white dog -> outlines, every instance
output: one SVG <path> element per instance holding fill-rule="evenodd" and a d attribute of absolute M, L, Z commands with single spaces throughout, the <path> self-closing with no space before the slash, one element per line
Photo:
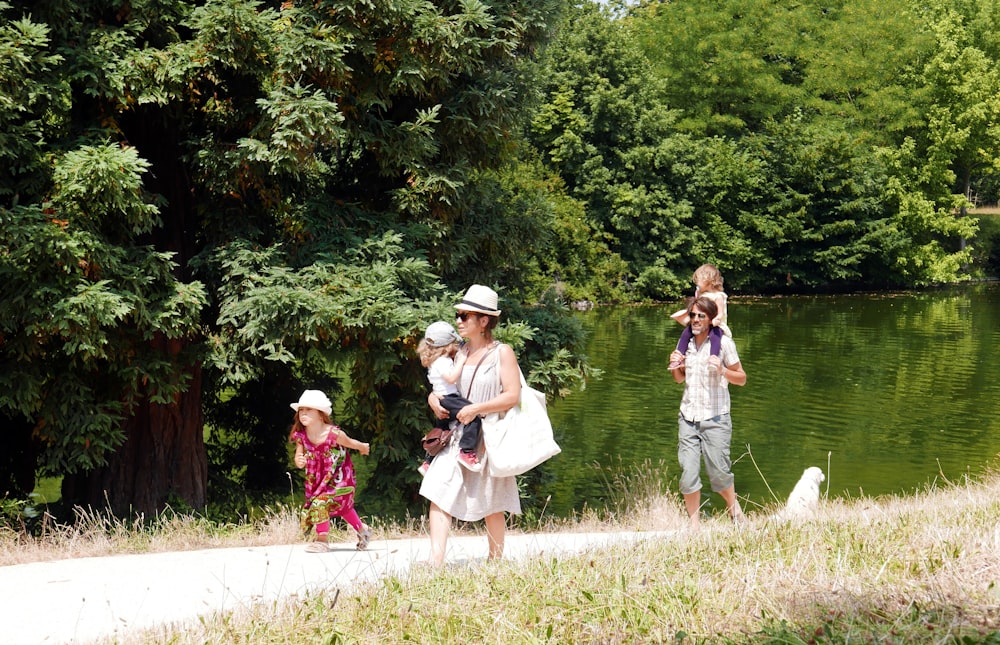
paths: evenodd
<path fill-rule="evenodd" d="M 776 518 L 782 520 L 808 520 L 814 517 L 817 509 L 820 493 L 819 484 L 826 480 L 822 469 L 813 466 L 805 469 L 800 479 L 793 489 L 783 510 L 777 514 Z"/>

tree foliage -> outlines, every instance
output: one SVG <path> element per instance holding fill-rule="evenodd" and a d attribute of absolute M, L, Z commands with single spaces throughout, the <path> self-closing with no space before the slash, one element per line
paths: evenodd
<path fill-rule="evenodd" d="M 691 271 L 705 261 L 721 266 L 731 289 L 750 290 L 882 288 L 923 285 L 963 278 L 970 256 L 959 242 L 975 234 L 975 220 L 955 217 L 977 179 L 972 169 L 988 174 L 997 138 L 994 110 L 996 60 L 986 53 L 996 38 L 964 26 L 965 19 L 982 26 L 993 7 L 914 4 L 908 1 L 776 4 L 768 0 L 643 2 L 614 12 L 593 4 L 578 7 L 568 17 L 545 56 L 540 102 L 528 135 L 550 169 L 561 177 L 572 195 L 583 202 L 592 236 L 625 261 L 629 275 L 623 289 L 632 298 L 670 299 L 688 290 Z"/>
<path fill-rule="evenodd" d="M 29 427 L 47 472 L 63 474 L 66 500 L 151 512 L 174 500 L 199 507 L 206 502 L 206 456 L 201 441 L 203 412 L 213 431 L 212 466 L 257 487 L 282 486 L 290 400 L 318 382 L 338 399 L 337 422 L 373 444 L 378 465 L 372 488 L 390 504 L 412 495 L 417 477 L 406 468 L 428 419 L 425 377 L 414 356 L 415 342 L 427 322 L 453 315 L 452 298 L 473 279 L 493 285 L 511 302 L 532 298 L 533 257 L 544 243 L 548 208 L 538 186 L 515 186 L 501 177 L 527 92 L 528 62 L 542 43 L 560 2 L 543 0 L 496 3 L 398 0 L 269 4 L 242 0 L 61 2 L 0 5 L 8 21 L 0 42 L 17 56 L 5 57 L 0 78 L 3 243 L 2 358 L 9 387 L 0 397 L 2 414 Z M 573 356 L 539 344 L 534 358 L 558 361 L 556 387 L 581 377 Z M 518 336 L 529 356 L 533 327 Z"/>
<path fill-rule="evenodd" d="M 178 502 L 201 508 L 215 491 L 283 490 L 289 403 L 306 387 L 323 387 L 337 401 L 336 422 L 373 445 L 372 498 L 399 512 L 414 498 L 418 474 L 408 466 L 428 419 L 425 378 L 413 352 L 424 325 L 453 315 L 453 298 L 473 281 L 497 287 L 509 320 L 498 334 L 517 348 L 531 381 L 557 394 L 592 374 L 581 354 L 581 331 L 565 314 L 565 300 L 668 300 L 688 291 L 691 271 L 704 261 L 720 265 L 732 291 L 921 286 L 977 275 L 976 219 L 959 215 L 976 189 L 995 194 L 998 148 L 997 0 L 774 3 L 769 0 L 649 2 L 615 7 L 550 0 L 335 0 L 268 2 L 244 0 L 0 0 L 0 412 L 12 451 L 0 460 L 5 486 L 26 494 L 37 472 L 64 475 L 65 501 L 147 512 Z"/>

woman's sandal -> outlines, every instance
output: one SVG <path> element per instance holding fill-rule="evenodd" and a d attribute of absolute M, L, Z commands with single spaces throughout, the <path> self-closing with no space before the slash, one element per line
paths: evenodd
<path fill-rule="evenodd" d="M 329 551 L 329 548 L 326 542 L 314 541 L 307 545 L 306 552 L 311 553 L 325 553 Z"/>
<path fill-rule="evenodd" d="M 359 539 L 357 545 L 357 551 L 366 550 L 370 542 L 371 538 L 371 532 L 369 527 L 365 527 L 358 533 Z"/>

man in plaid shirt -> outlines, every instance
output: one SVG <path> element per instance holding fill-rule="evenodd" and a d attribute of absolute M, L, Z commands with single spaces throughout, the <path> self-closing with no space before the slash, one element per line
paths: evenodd
<path fill-rule="evenodd" d="M 674 350 L 670 357 L 671 362 L 683 362 L 683 366 L 671 372 L 676 382 L 685 384 L 678 420 L 678 460 L 681 467 L 680 487 L 693 530 L 698 530 L 701 493 L 700 465 L 703 458 L 712 490 L 720 494 L 726 502 L 730 517 L 737 522 L 746 521 L 735 493 L 734 477 L 731 471 L 730 443 L 732 435 L 729 384 L 741 386 L 746 384 L 747 376 L 742 367 L 735 344 L 730 337 L 723 335 L 720 356 L 711 356 L 708 338 L 713 319 L 717 316 L 717 306 L 710 298 L 700 297 L 693 302 L 688 313 L 693 337 L 684 355 Z"/>

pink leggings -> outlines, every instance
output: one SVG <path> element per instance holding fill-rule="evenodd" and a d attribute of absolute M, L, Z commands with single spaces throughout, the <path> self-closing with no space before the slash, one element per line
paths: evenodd
<path fill-rule="evenodd" d="M 353 507 L 340 515 L 346 522 L 352 526 L 356 532 L 361 532 L 363 525 L 357 513 Z M 319 535 L 324 535 L 328 534 L 330 527 L 330 521 L 328 520 L 315 526 L 316 533 Z"/>

